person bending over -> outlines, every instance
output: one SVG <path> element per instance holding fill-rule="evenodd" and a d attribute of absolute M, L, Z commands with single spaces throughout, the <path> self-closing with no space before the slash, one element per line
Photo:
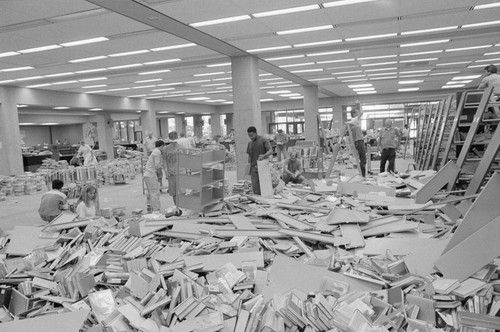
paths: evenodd
<path fill-rule="evenodd" d="M 76 212 L 78 216 L 78 218 L 82 219 L 86 219 L 95 217 L 96 215 L 97 190 L 95 186 L 90 184 L 86 184 L 83 188 L 80 196 L 77 202 Z"/>
<path fill-rule="evenodd" d="M 67 202 L 67 196 L 61 192 L 61 189 L 64 185 L 63 181 L 56 179 L 52 181 L 52 190 L 45 193 L 42 197 L 40 206 L 38 211 L 41 218 L 45 221 L 50 222 L 56 217 L 64 210 L 68 209 Z"/>
<path fill-rule="evenodd" d="M 249 173 L 251 177 L 251 182 L 254 195 L 261 195 L 260 187 L 258 169 L 257 165 L 257 161 L 263 160 L 267 158 L 272 154 L 272 150 L 269 141 L 265 138 L 257 134 L 257 130 L 253 125 L 247 129 L 247 134 L 251 141 L 249 142 L 247 147 L 248 161 L 250 165 L 250 169 Z"/>
<path fill-rule="evenodd" d="M 304 176 L 302 176 L 302 170 L 301 161 L 298 157 L 298 153 L 293 151 L 289 153 L 289 158 L 284 161 L 282 179 L 287 185 L 290 182 L 298 184 L 299 183 L 303 183 L 305 180 Z"/>

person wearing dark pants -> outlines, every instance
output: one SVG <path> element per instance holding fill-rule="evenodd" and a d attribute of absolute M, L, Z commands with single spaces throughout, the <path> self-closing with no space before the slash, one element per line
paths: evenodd
<path fill-rule="evenodd" d="M 379 135 L 378 144 L 378 148 L 381 153 L 380 169 L 380 173 L 385 172 L 385 166 L 388 161 L 388 166 L 387 171 L 395 173 L 395 167 L 396 149 L 398 146 L 400 138 L 400 132 L 398 128 L 392 127 L 393 121 L 390 119 L 386 119 L 384 123 L 385 127 L 381 131 Z"/>
<path fill-rule="evenodd" d="M 366 175 L 366 152 L 364 140 L 364 136 L 361 129 L 360 122 L 361 117 L 363 113 L 362 107 L 359 101 L 355 101 L 355 106 L 351 110 L 351 120 L 346 123 L 350 126 L 353 141 L 359 157 L 359 165 L 363 179 Z"/>
<path fill-rule="evenodd" d="M 250 165 L 250 169 L 249 173 L 251 177 L 252 188 L 255 195 L 260 195 L 260 187 L 258 171 L 257 165 L 257 161 L 266 159 L 272 154 L 272 150 L 269 141 L 265 138 L 257 134 L 256 127 L 252 126 L 247 129 L 248 135 L 251 141 L 249 142 L 247 147 L 248 161 Z"/>

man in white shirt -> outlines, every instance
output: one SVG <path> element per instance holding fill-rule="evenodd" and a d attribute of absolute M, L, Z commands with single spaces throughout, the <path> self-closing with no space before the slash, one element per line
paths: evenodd
<path fill-rule="evenodd" d="M 144 150 L 146 155 L 149 156 L 155 147 L 155 142 L 158 140 L 154 137 L 153 136 L 151 132 L 150 132 L 146 138 L 145 138 L 143 143 L 144 145 Z"/>
<path fill-rule="evenodd" d="M 80 141 L 80 146 L 78 150 L 78 156 L 83 157 L 84 161 L 83 164 L 84 166 L 88 166 L 92 164 L 97 163 L 96 158 L 93 156 L 91 147 L 83 141 Z"/>
<path fill-rule="evenodd" d="M 180 137 L 177 141 L 177 145 L 178 144 L 180 148 L 187 148 L 185 149 L 193 148 L 193 147 L 189 138 L 186 137 L 186 133 L 182 132 L 180 135 Z"/>
<path fill-rule="evenodd" d="M 155 142 L 155 147 L 151 153 L 146 164 L 144 173 L 143 178 L 146 184 L 148 192 L 148 197 L 153 211 L 160 211 L 161 207 L 160 202 L 160 187 L 157 175 L 158 171 L 162 169 L 162 154 L 160 149 L 165 143 L 160 140 Z"/>

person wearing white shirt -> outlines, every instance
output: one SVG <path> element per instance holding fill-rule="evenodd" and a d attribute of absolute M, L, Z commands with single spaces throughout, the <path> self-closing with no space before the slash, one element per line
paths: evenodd
<path fill-rule="evenodd" d="M 178 144 L 180 148 L 184 148 L 188 149 L 193 148 L 192 144 L 189 138 L 187 138 L 185 133 L 183 131 L 180 135 L 180 137 L 177 141 L 177 145 Z"/>
<path fill-rule="evenodd" d="M 144 150 L 147 156 L 149 156 L 155 147 L 155 142 L 158 140 L 151 134 L 153 133 L 149 133 L 147 137 L 145 138 L 143 143 L 144 145 Z"/>
<path fill-rule="evenodd" d="M 78 156 L 83 157 L 84 161 L 83 164 L 84 166 L 88 166 L 94 163 L 97 163 L 96 158 L 93 156 L 91 147 L 83 141 L 80 141 L 80 146 L 78 150 Z"/>
<path fill-rule="evenodd" d="M 91 185 L 85 185 L 82 189 L 81 194 L 77 202 L 76 212 L 78 216 L 78 218 L 82 219 L 95 218 L 96 214 L 97 190 L 95 186 Z"/>
<path fill-rule="evenodd" d="M 160 211 L 161 207 L 160 200 L 160 187 L 157 175 L 158 171 L 162 169 L 162 153 L 160 148 L 164 146 L 164 142 L 160 140 L 155 142 L 155 147 L 149 157 L 145 166 L 145 171 L 143 176 L 148 192 L 148 197 L 153 211 Z"/>

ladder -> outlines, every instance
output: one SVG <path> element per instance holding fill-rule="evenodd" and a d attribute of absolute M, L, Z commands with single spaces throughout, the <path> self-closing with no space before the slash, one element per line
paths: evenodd
<path fill-rule="evenodd" d="M 431 148 L 437 132 L 438 123 L 444 107 L 444 103 L 440 102 L 437 104 L 433 104 L 432 110 L 427 129 L 426 131 L 427 133 L 426 141 L 423 150 L 422 158 L 420 164 L 420 169 L 427 170 L 432 151 Z"/>
<path fill-rule="evenodd" d="M 346 126 L 349 137 L 348 138 L 351 150 L 356 161 L 357 165 L 358 172 L 360 176 L 363 176 L 362 173 L 361 169 L 360 160 L 357 149 L 356 149 L 355 145 L 355 141 L 354 141 L 351 128 L 349 124 L 346 125 Z M 365 171 L 368 172 L 368 170 Z"/>
<path fill-rule="evenodd" d="M 430 107 L 429 103 L 422 107 L 424 108 L 421 107 L 420 112 L 419 111 L 420 115 L 417 119 L 418 121 L 418 126 L 417 135 L 414 147 L 414 159 L 416 162 L 420 160 L 424 144 L 423 143 L 425 131 L 425 129 L 427 125 L 427 121 L 429 117 Z"/>
<path fill-rule="evenodd" d="M 456 106 L 455 108 L 456 100 L 455 95 L 450 95 L 446 100 L 447 106 L 444 110 L 444 114 L 442 115 L 442 119 L 440 131 L 436 144 L 437 144 L 436 150 L 434 152 L 433 159 L 429 169 L 437 170 L 443 166 L 444 166 L 446 158 L 443 157 L 447 142 L 451 132 L 451 129 L 456 112 Z"/>

